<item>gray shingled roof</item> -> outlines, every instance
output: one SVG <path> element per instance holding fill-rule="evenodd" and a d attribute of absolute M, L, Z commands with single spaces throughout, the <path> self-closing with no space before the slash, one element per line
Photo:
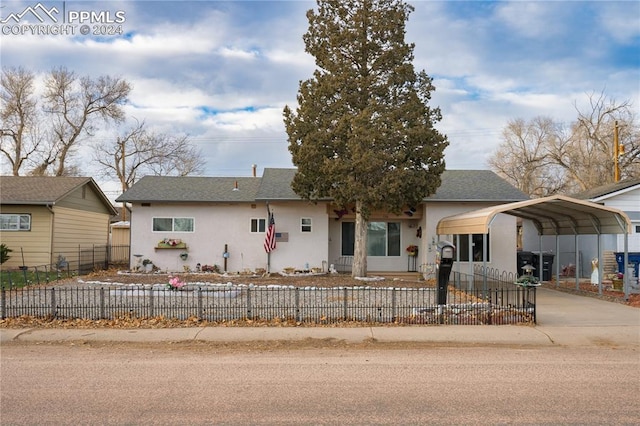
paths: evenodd
<path fill-rule="evenodd" d="M 122 202 L 248 202 L 278 200 L 298 200 L 302 199 L 291 189 L 291 183 L 296 171 L 292 168 L 265 168 L 262 178 L 252 177 L 171 177 L 145 176 L 115 201 Z M 431 201 L 475 201 L 510 202 L 530 199 L 526 195 L 489 170 L 448 170 L 442 176 L 442 184 L 435 194 L 424 200 Z M 236 181 L 239 191 L 233 191 Z"/>
<path fill-rule="evenodd" d="M 40 176 L 0 176 L 0 204 L 11 205 L 54 205 L 78 188 L 87 185 L 91 186 L 102 200 L 106 206 L 112 208 L 112 215 L 117 213 L 115 209 L 99 187 L 91 177 L 62 177 Z"/>
<path fill-rule="evenodd" d="M 620 191 L 640 184 L 640 179 L 629 179 L 615 183 L 604 185 L 574 194 L 571 197 L 578 199 L 588 200 L 597 198 Z"/>
<path fill-rule="evenodd" d="M 529 199 L 530 197 L 490 170 L 446 170 L 441 177 L 441 185 L 433 195 L 425 198 L 425 201 L 473 201 L 510 202 L 521 201 Z"/>
<path fill-rule="evenodd" d="M 265 168 L 259 190 L 257 194 L 257 199 L 262 200 L 299 200 L 301 199 L 291 188 L 292 181 L 297 170 L 295 169 Z"/>
<path fill-rule="evenodd" d="M 119 202 L 205 202 L 255 202 L 258 189 L 262 179 L 253 177 L 202 177 L 146 176 L 137 182 L 128 190 L 115 200 Z"/>
<path fill-rule="evenodd" d="M 91 178 L 85 177 L 57 177 L 23 176 L 2 176 L 0 179 L 0 202 L 3 204 L 33 204 L 37 205 L 48 204 L 53 204 L 57 201 L 63 198 L 77 188 L 91 181 Z"/>

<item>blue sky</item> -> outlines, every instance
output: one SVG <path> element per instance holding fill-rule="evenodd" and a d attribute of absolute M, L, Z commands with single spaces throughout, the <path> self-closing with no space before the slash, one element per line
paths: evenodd
<path fill-rule="evenodd" d="M 257 164 L 259 175 L 264 167 L 292 167 L 281 114 L 285 104 L 295 108 L 298 82 L 310 77 L 314 69 L 314 59 L 304 52 L 302 37 L 308 26 L 305 14 L 316 2 L 304 1 L 202 1 L 39 1 L 43 6 L 78 11 L 124 11 L 123 35 L 107 36 L 6 34 L 3 27 L 0 57 L 3 66 L 22 66 L 40 73 L 62 65 L 82 75 L 110 74 L 125 77 L 133 86 L 127 113 L 159 131 L 189 136 L 202 150 L 207 162 L 206 176 L 250 176 L 252 164 Z M 566 124 L 577 118 L 576 108 L 587 108 L 588 94 L 604 92 L 614 100 L 630 100 L 638 112 L 640 103 L 640 2 L 634 1 L 413 1 L 414 10 L 407 25 L 407 41 L 415 43 L 415 67 L 433 76 L 436 88 L 431 105 L 441 107 L 444 119 L 436 126 L 449 137 L 450 145 L 445 152 L 448 169 L 482 169 L 500 141 L 501 132 L 509 120 L 546 115 Z M 2 1 L 1 18 L 34 6 L 39 2 Z M 93 164 L 85 162 L 85 173 L 91 176 Z M 35 23 L 33 18 L 25 18 L 18 24 Z M 109 133 L 103 132 L 95 137 L 109 139 Z"/>

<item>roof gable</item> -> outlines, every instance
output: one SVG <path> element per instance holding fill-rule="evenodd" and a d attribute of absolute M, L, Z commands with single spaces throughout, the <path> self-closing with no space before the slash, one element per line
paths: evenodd
<path fill-rule="evenodd" d="M 53 204 L 63 198 L 77 188 L 89 182 L 92 178 L 82 177 L 61 177 L 27 176 L 2 176 L 0 179 L 0 201 L 4 204 Z"/>
<path fill-rule="evenodd" d="M 88 185 L 98 196 L 102 202 L 112 215 L 117 214 L 117 212 L 111 203 L 93 179 L 89 177 L 63 177 L 41 176 L 2 176 L 0 179 L 0 204 L 13 205 L 54 205 L 65 199 L 69 195 L 82 186 Z"/>
<path fill-rule="evenodd" d="M 584 191 L 578 193 L 572 196 L 573 198 L 596 201 L 601 201 L 613 197 L 622 193 L 637 189 L 640 189 L 640 178 L 636 179 L 629 179 L 611 184 L 604 185 Z"/>

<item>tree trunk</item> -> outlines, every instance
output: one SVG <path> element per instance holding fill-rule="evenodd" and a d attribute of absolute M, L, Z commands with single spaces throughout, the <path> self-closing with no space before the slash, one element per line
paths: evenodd
<path fill-rule="evenodd" d="M 352 265 L 352 277 L 366 277 L 367 273 L 367 223 L 361 212 L 361 202 L 357 200 L 356 205 L 355 239 L 354 250 L 354 257 Z"/>

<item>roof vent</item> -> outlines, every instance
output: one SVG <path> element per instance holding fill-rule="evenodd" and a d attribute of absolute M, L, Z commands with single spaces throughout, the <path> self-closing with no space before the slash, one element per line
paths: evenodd
<path fill-rule="evenodd" d="M 233 191 L 239 191 L 238 184 L 237 180 L 236 179 L 234 186 Z"/>

